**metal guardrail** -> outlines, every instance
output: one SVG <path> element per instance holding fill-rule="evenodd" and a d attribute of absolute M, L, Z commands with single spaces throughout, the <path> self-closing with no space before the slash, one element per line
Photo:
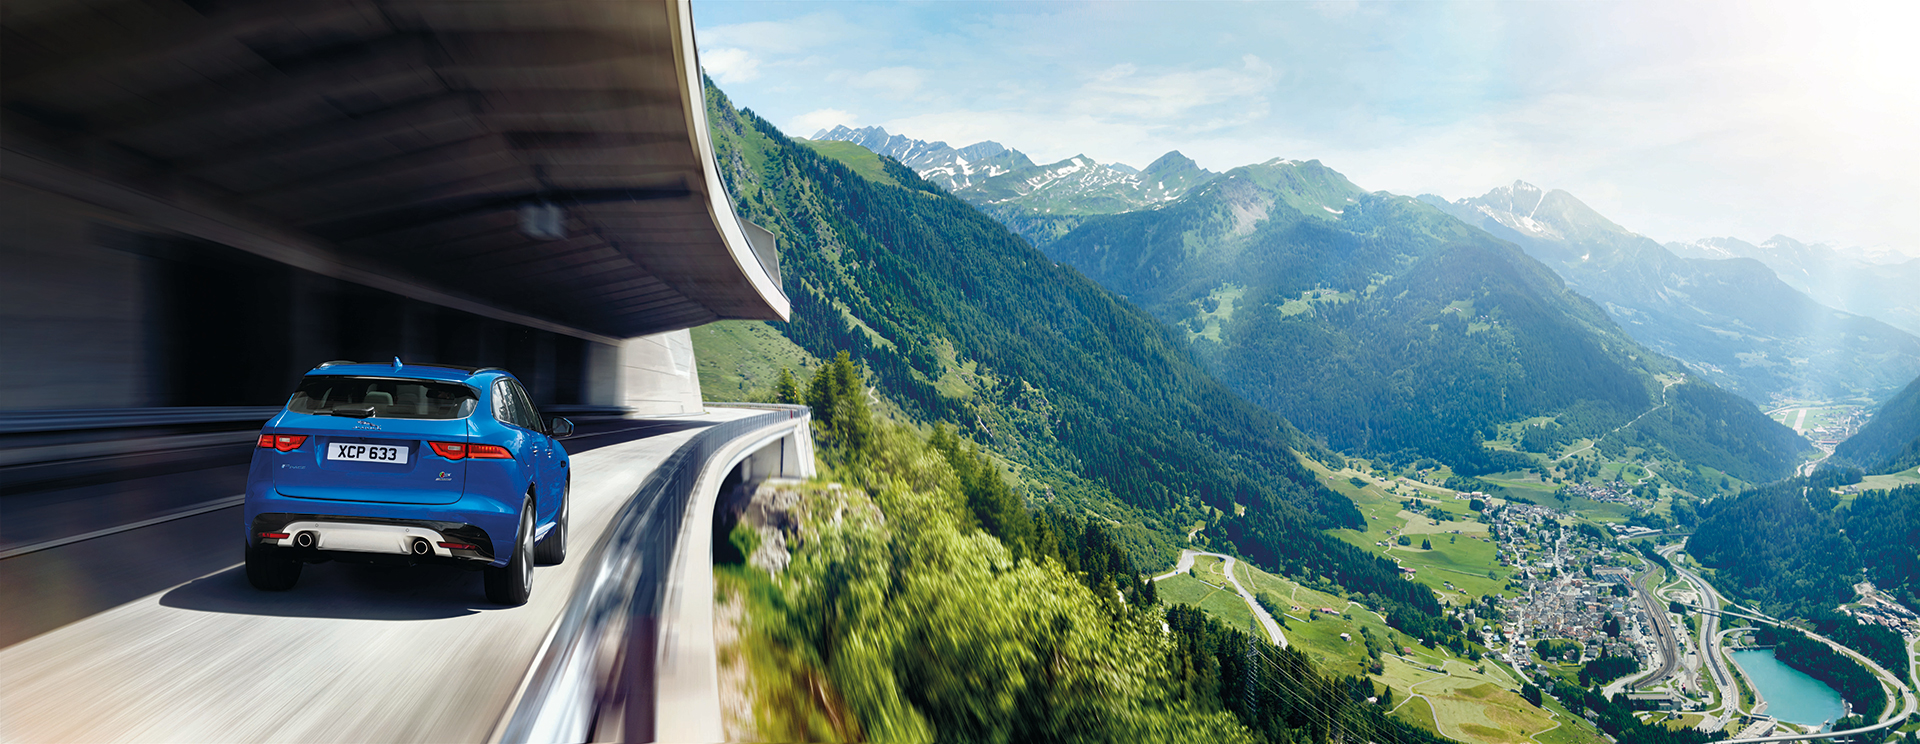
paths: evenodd
<path fill-rule="evenodd" d="M 505 744 L 597 740 L 596 730 L 604 711 L 626 710 L 625 719 L 651 721 L 654 696 L 651 677 L 666 579 L 694 487 L 708 459 L 719 449 L 743 435 L 782 421 L 807 416 L 806 406 L 768 406 L 769 412 L 711 426 L 692 437 L 651 473 L 622 508 L 601 540 L 584 557 L 587 564 L 577 580 L 574 594 L 541 649 L 535 665 L 494 740 Z M 648 571 L 659 572 L 661 581 L 641 582 Z"/>

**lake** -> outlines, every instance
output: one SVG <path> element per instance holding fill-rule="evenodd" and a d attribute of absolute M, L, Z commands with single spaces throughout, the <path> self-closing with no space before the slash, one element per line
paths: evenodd
<path fill-rule="evenodd" d="M 1828 686 L 1804 673 L 1794 669 L 1775 658 L 1774 649 L 1733 650 L 1732 657 L 1738 663 L 1750 682 L 1768 704 L 1766 714 L 1782 721 L 1799 724 L 1816 725 L 1839 718 L 1844 712 L 1842 697 Z"/>

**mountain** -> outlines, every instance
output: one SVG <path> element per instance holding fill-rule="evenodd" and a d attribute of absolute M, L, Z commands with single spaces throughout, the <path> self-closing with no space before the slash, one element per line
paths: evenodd
<path fill-rule="evenodd" d="M 977 205 L 1010 205 L 1041 213 L 1078 215 L 1114 213 L 1156 205 L 1177 198 L 1214 175 L 1177 151 L 1171 151 L 1138 172 L 1121 164 L 1101 164 L 1081 154 L 1056 163 L 1019 169 L 986 179 L 975 186 L 955 192 L 962 198 Z"/>
<path fill-rule="evenodd" d="M 853 142 L 877 154 L 893 158 L 912 169 L 922 177 L 952 192 L 960 191 L 988 178 L 1023 169 L 1032 169 L 1034 165 L 1026 155 L 991 141 L 985 141 L 957 149 L 950 147 L 944 142 L 927 142 L 889 133 L 879 126 L 855 129 L 842 125 L 815 133 L 812 140 Z"/>
<path fill-rule="evenodd" d="M 1669 243 L 1665 246 L 1679 256 L 1702 258 L 1751 258 L 1769 266 L 1784 282 L 1824 304 L 1848 312 L 1872 317 L 1914 334 L 1920 334 L 1920 291 L 1920 259 L 1889 249 L 1835 249 L 1823 244 L 1807 244 L 1785 236 L 1777 235 L 1757 245 L 1732 238 L 1710 238 L 1684 243 Z"/>
<path fill-rule="evenodd" d="M 1681 361 L 1705 379 L 1759 403 L 1884 397 L 1920 372 L 1920 338 L 1878 320 L 1824 306 L 1776 276 L 1774 270 L 1749 256 L 1728 252 L 1688 259 L 1605 218 L 1570 194 L 1517 181 L 1478 197 L 1451 201 L 1424 194 L 1422 200 L 1500 238 L 1511 241 L 1559 274 L 1573 289 L 1600 303 L 1635 340 Z"/>
<path fill-rule="evenodd" d="M 1406 451 L 1434 458 L 1465 474 L 1529 468 L 1534 461 L 1514 451 L 1487 448 L 1482 443 L 1503 436 L 1503 425 L 1539 417 L 1557 417 L 1549 436 L 1560 444 L 1605 436 L 1602 451 L 1623 456 L 1628 445 L 1695 469 L 1674 468 L 1666 475 L 1698 492 L 1717 490 L 1721 472 L 1754 484 L 1786 476 L 1808 443 L 1735 396 L 1689 376 L 1681 365 L 1641 346 L 1546 267 L 1517 248 L 1416 199 L 1363 190 L 1318 161 L 1275 160 L 1229 171 L 1174 202 L 1156 209 L 1090 218 L 1047 248 L 1047 252 L 1186 331 L 1201 357 L 1230 386 L 1343 451 L 1389 455 Z"/>
<path fill-rule="evenodd" d="M 1687 543 L 1687 551 L 1705 566 L 1715 569 L 1717 587 L 1770 613 L 1813 620 L 1823 633 L 1845 627 L 1852 636 L 1882 635 L 1883 642 L 1856 643 L 1853 639 L 1841 639 L 1864 652 L 1876 646 L 1893 652 L 1885 663 L 1895 668 L 1906 659 L 1900 636 L 1878 626 L 1866 626 L 1838 616 L 1833 608 L 1858 599 L 1852 587 L 1864 577 L 1911 608 L 1920 608 L 1920 553 L 1912 548 L 1920 542 L 1920 485 L 1909 484 L 1885 490 L 1869 490 L 1847 500 L 1833 490 L 1847 480 L 1841 471 L 1822 467 L 1811 476 L 1791 478 L 1706 504 L 1703 520 Z"/>
<path fill-rule="evenodd" d="M 899 162 L 1005 224 L 1036 245 L 1044 245 L 1077 225 L 1085 215 L 1109 214 L 1156 206 L 1176 199 L 1216 176 L 1176 150 L 1166 153 L 1141 171 L 1120 163 L 1103 164 L 1081 154 L 1051 164 L 1035 165 L 1023 154 L 989 141 L 956 150 L 942 142 L 931 143 L 888 133 L 880 126 L 856 129 L 840 126 L 815 133 L 813 140 L 853 142 Z"/>
<path fill-rule="evenodd" d="M 1439 601 L 1426 586 L 1403 580 L 1397 566 L 1327 534 L 1327 528 L 1365 525 L 1354 504 L 1321 484 L 1299 457 L 1337 460 L 1279 416 L 1241 399 L 1195 363 L 1184 338 L 1071 268 L 1060 266 L 1003 226 L 891 158 L 878 160 L 891 184 L 868 177 L 821 151 L 788 138 L 763 119 L 736 109 L 710 87 L 709 118 L 716 155 L 737 209 L 778 237 L 783 286 L 793 305 L 792 319 L 777 330 L 819 359 L 844 350 L 868 369 L 875 388 L 923 422 L 951 424 L 1001 457 L 1031 502 L 1109 523 L 1131 552 L 1152 564 L 1168 565 L 1196 524 L 1256 564 L 1329 577 L 1357 593 L 1377 593 L 1393 611 L 1439 617 Z"/>
<path fill-rule="evenodd" d="M 1834 460 L 1856 464 L 1870 474 L 1893 473 L 1920 466 L 1920 377 L 1916 379 L 1882 405 L 1860 430 L 1837 446 L 1834 453 Z"/>

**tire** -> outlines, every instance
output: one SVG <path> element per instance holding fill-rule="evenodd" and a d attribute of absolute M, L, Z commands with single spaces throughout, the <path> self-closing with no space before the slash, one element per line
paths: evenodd
<path fill-rule="evenodd" d="M 510 606 L 524 605 L 529 600 L 531 589 L 534 545 L 533 540 L 534 505 L 530 499 L 523 505 L 519 527 L 512 553 L 506 565 L 498 568 L 490 567 L 484 569 L 484 584 L 487 598 L 494 603 Z"/>
<path fill-rule="evenodd" d="M 536 545 L 534 556 L 538 565 L 557 565 L 564 562 L 567 552 L 567 534 L 570 509 L 570 481 L 563 489 L 560 504 L 554 525 L 547 536 Z"/>
<path fill-rule="evenodd" d="M 291 589 L 297 582 L 304 564 L 301 560 L 285 557 L 278 548 L 273 546 L 248 545 L 245 554 L 245 569 L 249 583 L 257 589 L 265 591 L 285 591 Z"/>

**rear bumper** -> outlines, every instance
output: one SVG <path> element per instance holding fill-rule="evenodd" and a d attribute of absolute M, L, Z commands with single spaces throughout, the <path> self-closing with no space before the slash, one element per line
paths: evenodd
<path fill-rule="evenodd" d="M 519 525 L 518 504 L 510 507 L 495 500 L 469 494 L 452 504 L 430 505 L 317 500 L 286 497 L 273 490 L 270 484 L 250 483 L 244 513 L 246 545 L 270 545 L 313 560 L 397 559 L 403 562 L 451 562 L 461 564 L 505 565 L 507 557 L 494 546 L 513 546 Z M 414 554 L 411 545 L 415 538 L 428 540 L 431 548 L 426 555 Z M 312 532 L 312 547 L 301 547 L 294 544 L 300 531 Z M 461 543 L 477 546 L 471 550 L 443 548 L 441 542 Z M 288 538 L 260 538 L 261 533 L 288 534 Z"/>
<path fill-rule="evenodd" d="M 493 542 L 482 529 L 469 524 L 439 521 L 384 519 L 303 514 L 267 513 L 256 516 L 252 523 L 251 542 L 255 545 L 279 548 L 304 559 L 374 560 L 381 558 L 398 558 L 402 562 L 493 563 Z"/>

